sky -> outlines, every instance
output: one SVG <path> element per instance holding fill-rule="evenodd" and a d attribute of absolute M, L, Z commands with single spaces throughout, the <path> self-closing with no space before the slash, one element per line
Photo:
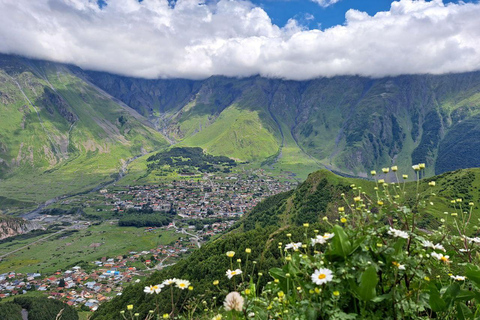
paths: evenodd
<path fill-rule="evenodd" d="M 439 74 L 480 70 L 480 5 L 479 1 L 405 0 L 394 1 L 376 0 L 177 0 L 0 0 L 0 52 L 77 65 L 81 68 L 143 78 L 178 78 L 201 79 L 216 75 L 243 77 L 255 75 L 295 80 L 300 80 L 341 75 L 357 75 L 371 77 L 394 76 L 404 74 Z"/>

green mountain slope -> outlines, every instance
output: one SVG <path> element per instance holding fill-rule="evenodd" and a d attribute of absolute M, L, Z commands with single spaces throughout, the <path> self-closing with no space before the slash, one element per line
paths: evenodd
<path fill-rule="evenodd" d="M 468 146 L 475 148 L 480 136 L 474 125 L 480 110 L 480 72 L 434 76 L 428 75 L 400 76 L 391 78 L 373 79 L 357 77 L 344 77 L 324 78 L 308 81 L 286 81 L 256 77 L 241 79 L 214 77 L 202 81 L 170 80 L 141 80 L 121 77 L 95 72 L 89 72 L 85 74 L 95 84 L 139 111 L 149 115 L 165 133 L 175 140 L 188 145 L 202 146 L 215 154 L 230 156 L 234 146 L 237 158 L 252 161 L 263 159 L 264 163 L 280 170 L 293 170 L 306 176 L 306 172 L 326 166 L 337 171 L 364 177 L 370 168 L 395 164 L 402 166 L 423 162 L 428 164 L 428 176 L 454 169 L 480 166 L 476 151 L 467 152 Z M 237 121 L 243 122 L 252 111 L 258 114 L 256 137 L 270 141 L 262 148 L 257 148 L 265 142 L 251 143 L 251 131 L 225 127 Z M 224 131 L 233 131 L 240 133 L 233 137 Z M 247 142 L 235 145 L 232 140 Z M 451 152 L 453 143 L 458 151 Z M 237 111 L 232 114 L 232 107 Z"/>
<path fill-rule="evenodd" d="M 340 177 L 326 170 L 320 170 L 309 175 L 308 179 L 294 190 L 268 198 L 259 204 L 241 220 L 237 224 L 234 229 L 222 237 L 207 244 L 179 263 L 154 274 L 144 282 L 127 287 L 122 295 L 103 305 L 95 313 L 92 319 L 103 320 L 115 318 L 120 310 L 124 310 L 128 304 L 134 304 L 136 312 L 146 314 L 155 304 L 155 296 L 143 294 L 144 285 L 160 283 L 169 278 L 189 279 L 194 287 L 193 297 L 201 294 L 200 298 L 210 301 L 214 295 L 221 302 L 224 294 L 213 288 L 212 281 L 220 280 L 220 287 L 233 290 L 233 282 L 226 279 L 225 270 L 231 268 L 225 253 L 232 250 L 236 251 L 235 258 L 246 259 L 245 248 L 251 248 L 252 252 L 248 259 L 257 261 L 255 272 L 263 272 L 265 276 L 258 281 L 262 287 L 271 278 L 266 274 L 269 268 L 282 264 L 278 242 L 287 243 L 293 240 L 285 236 L 289 232 L 295 235 L 293 241 L 306 241 L 302 235 L 304 231 L 302 224 L 309 221 L 311 229 L 325 230 L 338 219 L 338 207 L 346 205 L 343 199 L 342 192 L 350 202 L 355 191 L 352 186 L 362 189 L 368 195 L 374 195 L 376 183 L 372 181 Z M 443 212 L 455 212 L 454 205 L 449 200 L 460 198 L 465 202 L 474 202 L 472 221 L 476 221 L 480 216 L 480 169 L 469 169 L 450 172 L 421 181 L 419 185 L 420 194 L 428 198 L 431 193 L 435 193 L 434 204 L 421 209 L 417 219 L 418 226 L 427 230 L 437 228 L 440 224 L 440 219 L 444 219 L 453 228 L 453 218 Z M 170 295 L 169 289 L 157 296 L 161 312 L 168 312 Z M 417 187 L 416 182 L 410 182 L 405 185 L 406 194 L 414 195 Z M 437 182 L 433 188 L 427 184 L 433 180 Z M 471 234 L 478 231 L 472 229 L 467 233 Z M 323 219 L 328 217 L 328 223 Z"/>
<path fill-rule="evenodd" d="M 74 75 L 69 67 L 52 63 L 28 60 L 12 56 L 0 55 L 0 141 L 0 196 L 10 201 L 39 202 L 64 194 L 82 191 L 108 180 L 121 169 L 123 163 L 135 156 L 168 145 L 162 135 L 150 127 L 146 119 L 133 110 L 116 102 L 94 86 Z"/>

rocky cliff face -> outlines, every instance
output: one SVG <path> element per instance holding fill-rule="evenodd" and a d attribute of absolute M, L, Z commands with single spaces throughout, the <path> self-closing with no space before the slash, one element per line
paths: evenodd
<path fill-rule="evenodd" d="M 37 224 L 20 218 L 4 217 L 0 217 L 0 240 L 17 235 L 26 233 L 33 230 L 41 229 L 41 226 Z"/>

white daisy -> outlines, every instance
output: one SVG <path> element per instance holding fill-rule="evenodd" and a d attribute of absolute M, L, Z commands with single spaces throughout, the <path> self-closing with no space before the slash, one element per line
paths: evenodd
<path fill-rule="evenodd" d="M 331 270 L 325 268 L 321 268 L 321 269 L 314 270 L 316 271 L 311 275 L 312 282 L 313 282 L 318 285 L 321 285 L 331 281 L 333 279 L 333 275 Z"/>
<path fill-rule="evenodd" d="M 334 237 L 336 235 L 333 233 L 325 233 L 322 237 L 324 238 L 322 239 L 328 240 Z"/>
<path fill-rule="evenodd" d="M 292 249 L 295 251 L 297 251 L 302 247 L 302 243 L 301 242 L 293 243 L 294 242 L 290 243 L 285 246 L 285 250 Z"/>
<path fill-rule="evenodd" d="M 176 286 L 181 289 L 183 290 L 189 287 L 190 286 L 190 282 L 188 280 L 176 279 Z"/>
<path fill-rule="evenodd" d="M 432 251 L 431 256 L 445 263 L 449 263 L 450 262 L 448 254 L 444 256 L 444 255 L 440 253 L 433 252 Z"/>
<path fill-rule="evenodd" d="M 226 275 L 230 280 L 233 276 L 241 274 L 243 272 L 239 269 L 233 270 L 228 269 L 226 272 Z"/>
<path fill-rule="evenodd" d="M 452 274 L 451 278 L 457 281 L 463 281 L 467 278 L 464 276 L 458 276 L 460 275 L 453 276 Z"/>
<path fill-rule="evenodd" d="M 440 244 L 438 243 L 434 245 L 433 248 L 433 249 L 437 250 L 441 250 L 445 252 L 446 252 L 446 249 Z"/>
<path fill-rule="evenodd" d="M 158 284 L 156 285 L 147 286 L 144 288 L 144 292 L 150 294 L 156 293 L 157 294 L 161 292 L 161 289 L 165 286 L 162 284 Z"/>
<path fill-rule="evenodd" d="M 174 278 L 170 279 L 164 280 L 162 284 L 164 285 L 168 285 L 166 286 L 170 285 L 175 284 L 177 280 L 176 278 Z"/>
<path fill-rule="evenodd" d="M 408 238 L 408 233 L 404 231 L 398 230 L 391 227 L 390 226 L 388 233 L 389 234 L 395 237 L 398 237 L 406 239 Z"/>

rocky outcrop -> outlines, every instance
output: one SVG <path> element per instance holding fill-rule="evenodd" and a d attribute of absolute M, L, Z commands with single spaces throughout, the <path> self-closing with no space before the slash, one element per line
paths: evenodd
<path fill-rule="evenodd" d="M 6 217 L 0 217 L 0 240 L 10 237 L 29 232 L 30 231 L 38 229 L 41 229 L 41 226 L 37 224 L 30 221 L 19 218 Z"/>

